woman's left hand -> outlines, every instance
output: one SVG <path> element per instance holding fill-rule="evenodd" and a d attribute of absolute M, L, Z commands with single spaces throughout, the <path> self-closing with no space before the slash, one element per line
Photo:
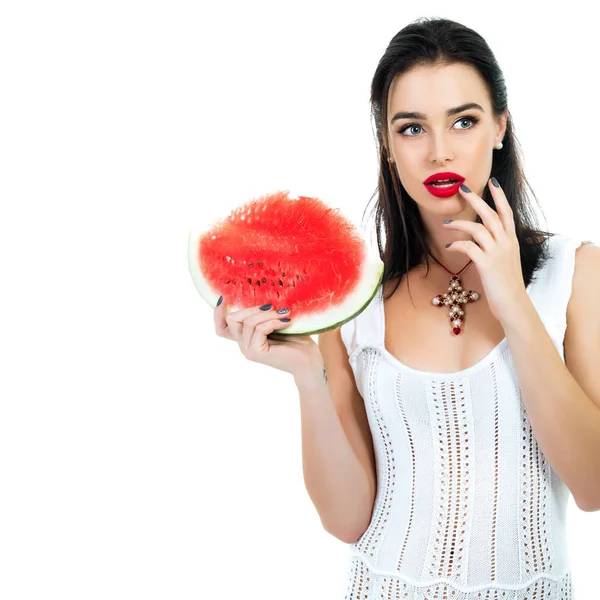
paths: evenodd
<path fill-rule="evenodd" d="M 463 240 L 452 242 L 447 250 L 465 254 L 474 262 L 479 274 L 492 315 L 502 323 L 507 322 L 514 313 L 519 310 L 527 295 L 522 273 L 519 242 L 516 236 L 513 212 L 501 187 L 495 187 L 490 178 L 488 182 L 497 211 L 493 210 L 484 200 L 472 191 L 467 192 L 460 188 L 460 192 L 479 215 L 484 223 L 478 223 L 465 220 L 456 220 L 442 226 L 446 228 L 461 230 L 471 235 L 475 241 Z"/>

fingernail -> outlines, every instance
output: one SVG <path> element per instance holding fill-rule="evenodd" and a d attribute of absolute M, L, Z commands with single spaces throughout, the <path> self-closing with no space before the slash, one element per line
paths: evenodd
<path fill-rule="evenodd" d="M 444 247 L 449 248 L 447 247 L 451 246 L 452 243 L 449 243 Z"/>
<path fill-rule="evenodd" d="M 461 184 L 460 189 L 467 193 L 470 193 L 471 191 L 465 184 Z"/>
<path fill-rule="evenodd" d="M 291 320 L 291 318 L 281 318 L 280 321 L 285 322 L 290 322 Z"/>
<path fill-rule="evenodd" d="M 448 220 L 444 220 L 444 224 L 447 224 L 452 222 L 454 220 L 450 219 Z"/>
<path fill-rule="evenodd" d="M 216 305 L 217 307 L 221 304 L 223 300 L 223 296 L 220 296 Z"/>
<path fill-rule="evenodd" d="M 496 187 L 500 187 L 500 186 L 496 178 L 495 177 L 491 177 L 491 181 L 494 186 Z"/>
<path fill-rule="evenodd" d="M 262 306 L 261 305 L 260 310 L 265 311 L 270 309 L 271 307 L 272 309 L 272 304 L 266 304 Z"/>
<path fill-rule="evenodd" d="M 281 308 L 283 309 L 278 309 L 276 312 L 279 314 L 284 314 L 288 313 L 290 309 L 288 308 Z"/>

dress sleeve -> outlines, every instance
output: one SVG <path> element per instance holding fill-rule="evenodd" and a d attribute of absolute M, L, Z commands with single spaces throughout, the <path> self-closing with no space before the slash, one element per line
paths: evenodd
<path fill-rule="evenodd" d="M 341 336 L 347 351 L 348 355 L 350 356 L 357 346 L 356 335 L 356 318 L 354 318 L 349 321 L 343 324 L 340 329 Z"/>

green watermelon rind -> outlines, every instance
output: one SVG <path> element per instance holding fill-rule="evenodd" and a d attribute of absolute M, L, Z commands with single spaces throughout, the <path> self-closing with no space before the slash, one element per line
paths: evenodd
<path fill-rule="evenodd" d="M 366 309 L 376 295 L 383 280 L 384 265 L 379 256 L 367 247 L 360 279 L 352 292 L 338 305 L 321 312 L 303 316 L 297 316 L 291 315 L 292 323 L 284 329 L 273 330 L 275 335 L 313 335 L 334 329 L 355 318 Z M 191 277 L 197 291 L 213 310 L 222 292 L 218 290 L 213 289 L 203 275 L 199 258 L 199 238 L 206 232 L 197 230 L 190 230 L 188 241 L 188 265 Z M 240 309 L 241 307 L 227 305 L 226 314 Z"/>

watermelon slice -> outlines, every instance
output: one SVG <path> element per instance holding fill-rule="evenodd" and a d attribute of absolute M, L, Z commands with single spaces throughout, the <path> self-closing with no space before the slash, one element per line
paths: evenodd
<path fill-rule="evenodd" d="M 276 331 L 278 335 L 313 335 L 338 327 L 361 313 L 374 297 L 382 281 L 384 266 L 378 255 L 371 251 L 352 223 L 341 214 L 317 198 L 291 195 L 285 190 L 255 198 L 235 209 L 226 219 L 216 222 L 207 230 L 191 230 L 189 234 L 188 255 L 189 270 L 195 286 L 201 296 L 214 309 L 220 295 L 225 296 L 227 313 L 244 308 L 271 303 L 274 309 L 290 308 L 291 324 L 283 330 Z"/>

